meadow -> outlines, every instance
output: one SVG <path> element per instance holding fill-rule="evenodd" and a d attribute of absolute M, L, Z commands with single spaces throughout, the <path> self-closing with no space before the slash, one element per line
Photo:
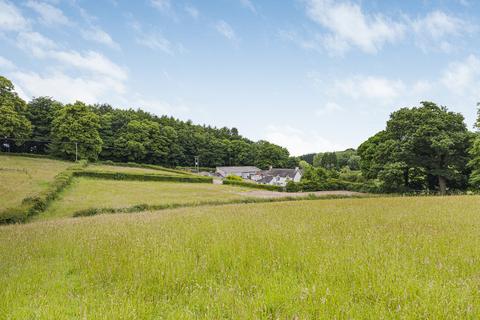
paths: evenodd
<path fill-rule="evenodd" d="M 45 190 L 56 175 L 73 165 L 73 163 L 41 158 L 31 158 L 15 156 L 9 156 L 1 155 L 0 160 L 0 211 L 9 208 L 17 206 L 21 203 L 24 198 L 35 195 Z"/>
<path fill-rule="evenodd" d="M 101 171 L 127 173 L 155 174 L 170 176 L 178 176 L 187 175 L 188 173 L 177 172 L 158 169 L 153 169 L 137 167 L 131 167 L 115 165 L 93 164 L 88 166 L 88 171 Z"/>
<path fill-rule="evenodd" d="M 59 195 L 58 200 L 53 203 L 46 211 L 38 216 L 37 219 L 47 219 L 72 216 L 72 214 L 78 211 L 93 208 L 123 208 L 143 204 L 155 205 L 174 204 L 194 204 L 203 201 L 208 201 L 221 200 L 225 201 L 244 198 L 243 193 L 250 190 L 246 188 L 200 183 L 155 182 L 145 181 L 123 181 L 77 178 L 70 186 Z"/>
<path fill-rule="evenodd" d="M 316 319 L 320 318 L 395 319 L 472 319 L 480 317 L 480 219 L 479 215 L 480 197 L 476 196 L 443 197 L 344 199 L 188 208 L 131 214 L 103 215 L 88 218 L 62 219 L 0 227 L 0 316 L 6 319 L 70 319 L 77 318 L 100 319 L 209 319 L 230 318 L 253 319 Z"/>

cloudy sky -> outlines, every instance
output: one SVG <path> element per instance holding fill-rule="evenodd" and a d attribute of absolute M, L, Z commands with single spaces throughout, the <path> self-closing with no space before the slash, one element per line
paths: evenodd
<path fill-rule="evenodd" d="M 0 0 L 0 73 L 13 81 L 23 98 L 46 95 L 66 103 L 81 100 L 89 103 L 106 102 L 121 108 L 142 108 L 158 115 L 167 114 L 186 120 L 218 126 L 237 127 L 242 134 L 253 140 L 265 139 L 287 147 L 293 155 L 354 147 L 384 127 L 389 114 L 399 107 L 414 106 L 423 100 L 431 100 L 464 114 L 469 128 L 473 125 L 480 91 L 480 0 L 414 0 L 394 1 L 372 0 L 162 0 Z"/>

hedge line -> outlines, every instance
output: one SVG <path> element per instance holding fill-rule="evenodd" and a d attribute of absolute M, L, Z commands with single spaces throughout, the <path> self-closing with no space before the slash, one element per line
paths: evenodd
<path fill-rule="evenodd" d="M 59 173 L 49 185 L 47 189 L 35 196 L 24 198 L 20 206 L 16 208 L 11 208 L 0 212 L 0 224 L 15 223 L 25 222 L 29 218 L 46 210 L 48 206 L 58 195 L 61 191 L 71 183 L 74 175 L 74 170 L 67 169 L 66 171 Z"/>
<path fill-rule="evenodd" d="M 115 172 L 99 171 L 93 171 L 83 170 L 74 172 L 75 177 L 84 177 L 111 180 L 138 181 L 163 181 L 174 182 L 197 183 L 213 183 L 213 179 L 208 177 L 194 176 L 166 176 L 154 174 L 148 174 L 126 173 Z"/>
<path fill-rule="evenodd" d="M 146 164 L 131 162 L 124 163 L 109 161 L 111 160 L 106 160 L 108 161 L 100 161 L 97 163 L 101 164 L 113 166 L 128 167 L 142 168 L 156 170 L 175 173 L 185 175 L 191 176 L 192 174 L 188 172 L 181 170 L 173 169 L 151 164 Z"/>
<path fill-rule="evenodd" d="M 268 185 L 254 183 L 239 181 L 237 181 L 226 179 L 222 181 L 224 185 L 229 185 L 240 186 L 250 188 L 267 190 L 272 191 L 276 191 L 281 192 L 285 191 L 285 188 L 280 186 Z"/>
<path fill-rule="evenodd" d="M 20 153 L 4 152 L 0 152 L 0 155 L 14 156 L 19 157 L 40 158 L 54 159 L 59 160 L 50 155 L 44 154 L 38 154 Z"/>
<path fill-rule="evenodd" d="M 129 207 L 121 208 L 94 208 L 86 209 L 74 212 L 73 217 L 83 217 L 92 216 L 100 214 L 129 213 L 133 213 L 147 211 L 156 211 L 179 208 L 207 206 L 216 206 L 232 204 L 268 203 L 292 201 L 313 200 L 343 199 L 346 198 L 366 198 L 366 196 L 352 195 L 351 196 L 345 195 L 327 195 L 319 196 L 312 194 L 301 197 L 297 197 L 267 198 L 248 198 L 222 201 L 222 200 L 203 201 L 192 203 L 177 203 L 158 205 L 141 204 Z"/>
<path fill-rule="evenodd" d="M 327 180 L 327 182 L 329 190 L 343 190 L 359 192 L 372 193 L 378 193 L 380 192 L 379 187 L 374 184 L 370 183 L 365 183 L 353 182 L 331 178 Z"/>

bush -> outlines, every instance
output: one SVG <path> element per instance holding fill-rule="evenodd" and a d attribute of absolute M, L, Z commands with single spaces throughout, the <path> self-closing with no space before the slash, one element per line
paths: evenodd
<path fill-rule="evenodd" d="M 232 181 L 238 181 L 242 182 L 244 180 L 239 176 L 230 174 L 230 175 L 227 176 L 226 179 Z"/>
<path fill-rule="evenodd" d="M 288 181 L 285 189 L 286 189 L 287 192 L 297 192 L 301 191 L 301 190 L 300 186 L 293 181 Z"/>
<path fill-rule="evenodd" d="M 267 190 L 272 191 L 277 191 L 281 192 L 285 191 L 285 188 L 280 186 L 268 185 L 240 181 L 228 180 L 226 179 L 222 181 L 224 185 L 232 185 L 246 187 L 250 188 Z"/>

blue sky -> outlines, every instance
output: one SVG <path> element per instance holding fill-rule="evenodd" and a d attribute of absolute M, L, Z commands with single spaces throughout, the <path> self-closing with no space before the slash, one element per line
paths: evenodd
<path fill-rule="evenodd" d="M 287 147 L 293 155 L 356 147 L 367 138 L 383 128 L 390 113 L 401 107 L 414 106 L 423 100 L 431 100 L 465 115 L 468 126 L 472 127 L 476 113 L 476 102 L 480 100 L 480 2 L 471 0 L 412 0 L 396 1 L 374 0 L 287 0 L 283 1 L 237 0 L 196 1 L 170 0 L 24 0 L 0 0 L 0 74 L 10 78 L 24 98 L 47 95 L 66 103 L 81 100 L 89 103 L 104 102 L 123 108 L 141 108 L 159 115 L 166 114 L 186 120 L 218 126 L 237 127 L 242 134 L 253 140 L 265 139 Z"/>

